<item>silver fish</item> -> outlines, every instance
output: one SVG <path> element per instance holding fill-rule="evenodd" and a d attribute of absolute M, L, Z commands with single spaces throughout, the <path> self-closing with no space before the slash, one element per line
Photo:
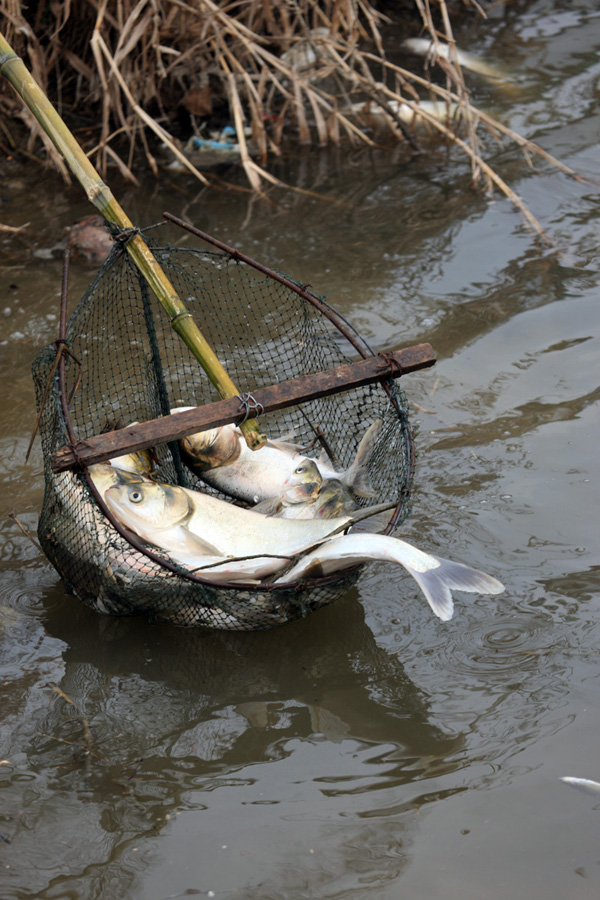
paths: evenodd
<path fill-rule="evenodd" d="M 404 122 L 411 126 L 421 124 L 421 119 L 426 122 L 429 117 L 445 123 L 457 119 L 461 113 L 459 103 L 446 103 L 441 100 L 420 100 L 414 105 L 404 102 L 390 99 L 386 102 L 390 110 Z M 385 110 L 369 100 L 352 103 L 346 110 L 347 114 L 367 120 L 375 125 L 385 121 Z"/>
<path fill-rule="evenodd" d="M 492 80 L 509 80 L 507 73 L 498 66 L 487 62 L 479 57 L 455 47 L 454 50 L 460 66 L 482 75 Z M 424 57 L 431 55 L 434 59 L 436 55 L 440 58 L 446 60 L 452 60 L 450 45 L 439 41 L 435 43 L 427 38 L 409 38 L 402 42 L 403 48 L 416 55 Z"/>
<path fill-rule="evenodd" d="M 600 783 L 589 779 L 565 776 L 560 778 L 561 781 L 577 788 L 589 794 L 596 795 L 600 794 Z"/>
<path fill-rule="evenodd" d="M 211 486 L 235 498 L 251 503 L 257 503 L 280 496 L 288 478 L 306 457 L 296 445 L 282 441 L 267 441 L 266 445 L 255 451 L 249 449 L 239 429 L 231 424 L 190 435 L 179 442 L 184 461 L 196 475 Z M 357 496 L 372 496 L 366 465 L 382 426 L 382 420 L 378 419 L 369 428 L 359 444 L 355 458 L 348 470 L 339 473 L 324 459 L 315 460 L 322 478 L 337 478 Z M 194 407 L 180 407 L 170 411 L 174 414 Z"/>
<path fill-rule="evenodd" d="M 316 575 L 329 574 L 371 560 L 387 560 L 403 566 L 417 581 L 435 615 L 447 622 L 453 614 L 452 589 L 480 593 L 498 593 L 505 588 L 497 579 L 459 563 L 437 558 L 393 537 L 365 533 L 333 536 L 332 530 L 351 522 L 348 517 L 326 520 L 278 520 L 187 489 L 154 483 L 141 483 L 134 485 L 114 485 L 105 492 L 107 505 L 121 522 L 149 542 L 167 551 L 175 561 L 201 570 L 202 576 L 217 581 L 254 581 L 281 571 L 276 583 L 285 584 Z M 307 554 L 284 572 L 290 561 L 302 553 Z"/>
<path fill-rule="evenodd" d="M 304 519 L 317 518 L 329 519 L 350 514 L 357 509 L 357 504 L 350 492 L 339 479 L 323 479 L 314 460 L 304 459 L 287 479 L 282 494 L 278 497 L 256 504 L 254 510 L 270 516 Z"/>
<path fill-rule="evenodd" d="M 203 576 L 227 581 L 225 575 L 247 581 L 261 578 L 278 571 L 299 553 L 319 542 L 350 520 L 346 517 L 325 521 L 283 522 L 231 504 L 206 494 L 165 484 L 140 482 L 128 485 L 114 485 L 105 491 L 106 503 L 117 519 L 145 540 L 167 551 L 176 562 L 192 567 L 220 565 L 219 569 L 209 568 Z M 237 561 L 239 557 L 254 557 L 250 560 Z"/>

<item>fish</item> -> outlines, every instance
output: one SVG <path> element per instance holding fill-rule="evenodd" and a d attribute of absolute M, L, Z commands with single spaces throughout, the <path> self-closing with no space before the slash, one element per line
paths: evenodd
<path fill-rule="evenodd" d="M 454 47 L 455 57 L 451 53 L 450 45 L 439 41 L 435 42 L 427 38 L 408 38 L 402 44 L 403 48 L 416 55 L 424 57 L 430 56 L 448 60 L 456 58 L 460 66 L 492 80 L 510 80 L 506 72 L 500 67 L 489 63 L 477 56 Z"/>
<path fill-rule="evenodd" d="M 98 506 L 92 502 L 82 485 L 79 476 L 70 471 L 55 474 L 53 481 L 54 491 L 59 504 L 52 515 L 45 521 L 45 533 L 37 532 L 50 559 L 62 558 L 65 551 L 77 558 L 102 580 L 95 585 L 94 607 L 108 614 L 122 614 L 123 606 L 115 597 L 121 593 L 124 585 L 140 584 L 145 577 L 166 578 L 169 574 L 166 569 L 160 570 L 155 564 L 151 564 L 124 540 L 115 540 L 116 535 Z M 115 468 L 107 464 L 96 464 L 88 468 L 98 492 L 103 495 L 108 487 L 118 484 L 133 484 L 142 482 L 142 477 Z M 62 575 L 61 565 L 56 566 Z"/>
<path fill-rule="evenodd" d="M 154 463 L 155 457 L 153 453 L 150 449 L 145 449 L 109 459 L 108 461 L 113 467 L 140 475 L 151 476 L 154 470 Z"/>
<path fill-rule="evenodd" d="M 253 509 L 264 514 L 284 518 L 296 518 L 300 519 L 319 518 L 329 519 L 343 515 L 350 515 L 359 507 L 350 492 L 339 479 L 323 479 L 315 461 L 307 458 L 300 463 L 286 481 L 281 496 L 257 504 Z"/>
<path fill-rule="evenodd" d="M 301 453 L 298 446 L 286 441 L 268 440 L 265 446 L 255 451 L 249 449 L 239 429 L 233 425 L 226 425 L 193 434 L 181 439 L 179 443 L 183 461 L 193 472 L 207 484 L 236 499 L 255 504 L 281 495 L 287 479 L 306 456 Z M 337 478 L 357 496 L 368 497 L 373 495 L 368 476 L 367 464 L 384 422 L 378 418 L 369 428 L 359 443 L 354 461 L 345 472 L 338 472 L 323 457 L 315 461 L 322 478 Z M 171 410 L 171 414 L 184 411 L 195 407 L 179 407 Z"/>
<path fill-rule="evenodd" d="M 589 794 L 595 795 L 600 794 L 600 783 L 596 781 L 584 778 L 572 777 L 567 776 L 559 778 L 561 781 L 577 788 Z"/>
<path fill-rule="evenodd" d="M 174 561 L 191 567 L 220 566 L 218 570 L 206 569 L 206 577 L 218 576 L 223 582 L 223 575 L 245 579 L 259 579 L 278 571 L 299 553 L 321 541 L 337 528 L 350 523 L 349 516 L 331 520 L 298 522 L 293 520 L 282 522 L 200 492 L 156 482 L 140 482 L 135 484 L 115 484 L 106 490 L 104 496 L 108 507 L 120 522 L 145 540 L 168 552 Z M 251 560 L 238 561 L 239 557 L 255 557 Z"/>
<path fill-rule="evenodd" d="M 149 477 L 141 473 L 139 474 L 132 470 L 118 467 L 113 464 L 99 463 L 89 466 L 88 470 L 94 484 L 102 496 L 108 488 L 116 484 L 139 483 L 146 480 L 150 480 Z"/>
<path fill-rule="evenodd" d="M 260 502 L 253 507 L 253 511 L 262 513 L 266 515 L 284 518 L 313 518 L 315 504 L 323 483 L 323 479 L 317 465 L 314 460 L 307 458 L 302 460 L 285 482 L 282 493 L 278 496 Z"/>
<path fill-rule="evenodd" d="M 387 99 L 386 104 L 390 111 L 402 121 L 411 126 L 421 124 L 421 120 L 426 120 L 431 117 L 444 123 L 458 118 L 461 114 L 460 105 L 453 102 L 446 103 L 442 100 L 421 100 L 412 104 L 392 99 Z M 350 104 L 345 111 L 349 115 L 358 117 L 362 119 L 373 120 L 373 124 L 384 120 L 386 113 L 385 109 L 369 100 Z"/>
<path fill-rule="evenodd" d="M 252 583 L 279 572 L 274 584 L 290 584 L 301 579 L 333 573 L 373 560 L 386 560 L 402 565 L 417 582 L 435 615 L 447 622 L 453 615 L 452 589 L 485 594 L 498 594 L 505 588 L 496 578 L 462 564 L 435 557 L 391 536 L 364 533 L 339 535 L 339 531 L 352 523 L 351 517 L 282 521 L 195 491 L 154 482 L 135 484 L 120 484 L 109 487 L 105 493 L 106 503 L 118 520 L 145 540 L 169 553 L 173 560 L 198 571 L 202 576 L 215 581 L 237 581 Z M 300 560 L 294 561 L 299 554 L 305 554 Z"/>

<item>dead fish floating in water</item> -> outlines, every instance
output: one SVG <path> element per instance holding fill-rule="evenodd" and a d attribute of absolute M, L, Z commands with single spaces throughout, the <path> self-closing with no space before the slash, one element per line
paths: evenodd
<path fill-rule="evenodd" d="M 249 449 L 239 429 L 231 424 L 187 436 L 179 442 L 183 460 L 194 473 L 209 485 L 236 499 L 257 503 L 280 496 L 288 479 L 297 467 L 306 457 L 297 445 L 284 441 L 267 441 L 266 445 L 256 451 Z M 382 420 L 378 419 L 369 428 L 359 444 L 355 458 L 350 467 L 344 472 L 337 472 L 324 458 L 315 461 L 322 479 L 336 478 L 357 496 L 372 496 L 366 465 L 382 426 Z M 181 407 L 170 410 L 173 413 L 185 411 L 194 407 Z"/>
<path fill-rule="evenodd" d="M 510 80 L 506 72 L 499 66 L 489 63 L 477 56 L 454 47 L 452 51 L 450 44 L 439 41 L 435 42 L 427 38 L 408 38 L 402 44 L 403 48 L 416 55 L 424 57 L 439 58 L 452 61 L 454 52 L 460 66 L 492 80 L 506 81 Z"/>
<path fill-rule="evenodd" d="M 115 245 L 114 239 L 108 231 L 104 218 L 98 215 L 90 215 L 81 219 L 68 229 L 67 241 L 70 249 L 75 257 L 93 265 L 99 265 L 105 261 Z"/>
<path fill-rule="evenodd" d="M 452 102 L 444 103 L 443 101 L 421 100 L 417 102 L 409 103 L 390 99 L 385 102 L 390 111 L 409 126 L 420 124 L 430 118 L 446 123 L 459 118 L 461 114 L 461 110 L 459 104 Z M 371 122 L 379 124 L 385 120 L 386 110 L 370 100 L 353 103 L 345 110 L 346 114 Z"/>
<path fill-rule="evenodd" d="M 582 778 L 565 776 L 560 778 L 561 781 L 592 795 L 600 795 L 600 783 L 593 780 Z"/>
<path fill-rule="evenodd" d="M 497 579 L 465 565 L 437 558 L 391 536 L 366 534 L 332 535 L 338 528 L 353 523 L 348 516 L 331 519 L 285 520 L 266 517 L 254 511 L 238 507 L 214 497 L 179 487 L 152 482 L 135 484 L 115 484 L 105 491 L 105 500 L 113 515 L 124 525 L 150 543 L 168 552 L 174 561 L 200 571 L 201 576 L 217 582 L 237 581 L 250 583 L 268 576 L 278 575 L 274 583 L 285 584 L 316 575 L 330 574 L 367 561 L 380 560 L 391 561 L 404 567 L 417 581 L 435 615 L 447 622 L 453 615 L 452 589 L 484 594 L 501 592 L 504 588 Z M 294 563 L 295 556 L 307 554 Z"/>

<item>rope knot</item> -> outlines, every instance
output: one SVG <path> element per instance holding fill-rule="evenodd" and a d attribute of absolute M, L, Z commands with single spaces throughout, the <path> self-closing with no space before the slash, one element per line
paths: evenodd
<path fill-rule="evenodd" d="M 377 355 L 383 359 L 389 366 L 391 370 L 390 376 L 400 377 L 404 371 L 402 366 L 394 355 L 384 351 L 380 351 Z"/>

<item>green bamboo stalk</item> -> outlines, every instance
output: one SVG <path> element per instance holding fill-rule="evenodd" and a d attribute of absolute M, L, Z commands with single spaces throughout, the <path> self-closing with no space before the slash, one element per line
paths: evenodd
<path fill-rule="evenodd" d="M 44 93 L 0 32 L 0 74 L 6 78 L 45 131 L 67 163 L 71 171 L 83 187 L 89 200 L 101 213 L 106 220 L 117 225 L 123 230 L 134 228 L 132 223 Z M 137 233 L 127 242 L 126 249 L 135 264 L 145 277 L 150 287 L 169 316 L 172 327 L 192 352 L 223 399 L 238 396 L 240 392 L 225 370 L 147 245 L 142 235 Z M 241 427 L 249 447 L 257 450 L 267 439 L 261 434 L 256 419 L 248 419 Z"/>

